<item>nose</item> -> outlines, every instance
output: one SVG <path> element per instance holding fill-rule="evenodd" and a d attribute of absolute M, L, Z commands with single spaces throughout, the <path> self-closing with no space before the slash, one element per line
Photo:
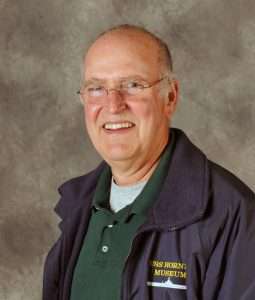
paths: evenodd
<path fill-rule="evenodd" d="M 108 96 L 106 102 L 107 100 L 107 105 L 106 105 L 110 113 L 117 113 L 121 112 L 126 109 L 126 104 L 124 100 L 122 95 L 121 95 L 120 91 L 119 91 L 115 89 L 109 89 L 108 92 Z"/>

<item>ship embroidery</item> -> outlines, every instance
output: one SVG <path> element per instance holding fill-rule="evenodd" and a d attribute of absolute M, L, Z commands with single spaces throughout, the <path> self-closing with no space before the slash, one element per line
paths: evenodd
<path fill-rule="evenodd" d="M 149 282 L 148 280 L 147 284 L 148 286 L 159 287 L 174 289 L 178 289 L 185 290 L 187 289 L 187 286 L 186 285 L 176 284 L 173 283 L 169 277 L 167 280 L 168 281 L 158 282 Z"/>

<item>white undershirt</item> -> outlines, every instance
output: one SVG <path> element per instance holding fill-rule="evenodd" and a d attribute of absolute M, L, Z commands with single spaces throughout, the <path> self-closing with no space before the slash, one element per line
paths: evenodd
<path fill-rule="evenodd" d="M 128 186 L 120 186 L 116 184 L 112 178 L 111 184 L 110 197 L 110 207 L 113 212 L 116 212 L 120 210 L 126 206 L 132 203 L 141 192 L 147 182 L 147 181 L 140 182 L 134 185 Z"/>

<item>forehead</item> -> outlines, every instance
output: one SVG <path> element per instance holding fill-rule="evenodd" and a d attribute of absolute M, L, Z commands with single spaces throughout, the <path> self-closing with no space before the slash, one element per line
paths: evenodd
<path fill-rule="evenodd" d="M 102 36 L 89 48 L 84 60 L 84 71 L 85 79 L 95 78 L 112 79 L 121 77 L 136 76 L 140 76 L 149 79 L 154 79 L 159 73 L 159 51 L 157 43 L 151 38 L 142 33 L 132 32 L 118 32 L 114 33 L 109 33 Z"/>

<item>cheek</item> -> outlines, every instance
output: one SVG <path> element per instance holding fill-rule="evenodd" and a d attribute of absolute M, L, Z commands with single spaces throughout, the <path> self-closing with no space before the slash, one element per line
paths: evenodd
<path fill-rule="evenodd" d="M 164 117 L 162 112 L 163 108 L 154 101 L 151 101 L 151 99 L 141 99 L 141 100 L 138 105 L 137 102 L 134 106 L 133 104 L 132 110 L 134 114 L 135 114 L 138 121 L 141 125 L 146 127 L 155 126 L 155 123 L 159 123 L 162 119 Z"/>
<path fill-rule="evenodd" d="M 139 102 L 133 103 L 129 106 L 130 110 L 136 117 L 138 121 L 148 120 L 152 115 L 153 111 L 153 108 L 149 101 L 149 99 L 143 98 L 145 99 L 140 99 Z"/>
<path fill-rule="evenodd" d="M 88 127 L 92 125 L 97 122 L 99 113 L 100 111 L 100 107 L 95 105 L 91 106 L 87 105 L 88 106 L 84 107 L 84 115 L 86 126 Z"/>

